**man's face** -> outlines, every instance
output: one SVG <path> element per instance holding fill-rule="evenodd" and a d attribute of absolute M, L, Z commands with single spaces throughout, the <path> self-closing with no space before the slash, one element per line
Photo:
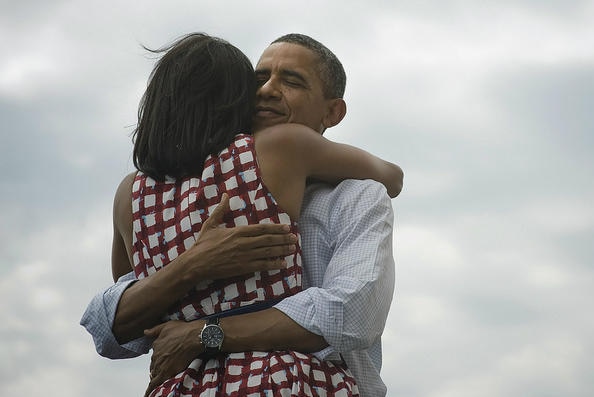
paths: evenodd
<path fill-rule="evenodd" d="M 325 128 L 323 120 L 328 108 L 330 100 L 326 99 L 323 93 L 322 84 L 316 65 L 316 57 L 313 52 L 302 46 L 289 43 L 274 43 L 264 51 L 256 67 L 256 76 L 258 83 L 258 88 L 256 94 L 256 112 L 254 118 L 254 131 L 281 123 L 296 123 L 305 125 L 321 133 Z"/>

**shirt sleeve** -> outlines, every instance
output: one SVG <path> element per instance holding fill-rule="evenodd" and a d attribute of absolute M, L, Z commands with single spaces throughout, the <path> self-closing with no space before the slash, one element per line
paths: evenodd
<path fill-rule="evenodd" d="M 321 284 L 312 283 L 310 287 L 274 306 L 312 333 L 322 335 L 330 346 L 316 355 L 322 359 L 334 359 L 337 352 L 367 349 L 380 338 L 385 326 L 394 291 L 395 277 L 395 268 L 393 256 L 393 212 L 390 199 L 382 185 L 371 181 L 345 181 L 332 191 L 321 204 L 316 200 L 315 204 L 318 220 L 325 219 L 317 223 L 322 227 L 322 236 L 315 236 L 326 248 L 319 246 L 315 249 L 316 258 L 310 258 L 306 266 L 322 267 L 326 264 L 317 261 L 327 261 Z"/>
<path fill-rule="evenodd" d="M 97 294 L 90 302 L 81 319 L 80 324 L 92 335 L 97 353 L 104 357 L 112 359 L 120 359 L 136 357 L 148 353 L 152 342 L 150 338 L 143 337 L 120 345 L 113 334 L 112 328 L 118 304 L 121 297 L 124 292 L 130 285 L 136 281 L 135 275 L 131 272 L 119 278 L 116 283 L 105 290 Z"/>

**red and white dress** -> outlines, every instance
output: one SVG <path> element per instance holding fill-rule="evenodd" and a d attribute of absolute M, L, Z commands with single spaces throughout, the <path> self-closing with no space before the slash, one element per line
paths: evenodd
<path fill-rule="evenodd" d="M 217 206 L 224 192 L 230 196 L 230 214 L 223 219 L 227 227 L 260 223 L 282 223 L 291 225 L 292 232 L 298 235 L 297 224 L 280 208 L 263 182 L 256 158 L 253 136 L 239 134 L 229 147 L 216 156 L 208 156 L 201 176 L 182 179 L 167 179 L 163 182 L 158 182 L 139 171 L 135 177 L 132 195 L 133 217 L 133 256 L 135 273 L 138 278 L 143 278 L 161 269 L 194 244 L 203 223 Z M 250 352 L 225 354 L 209 359 L 196 358 L 188 368 L 162 384 L 151 393 L 151 397 L 170 396 L 358 396 L 358 389 L 354 379 L 345 365 L 319 360 L 312 355 L 288 351 Z M 172 306 L 164 320 L 182 320 L 189 321 L 233 309 L 289 296 L 300 291 L 302 270 L 300 244 L 298 242 L 296 253 L 287 257 L 287 269 L 262 272 L 219 280 L 204 280 L 194 287 L 183 299 Z"/>

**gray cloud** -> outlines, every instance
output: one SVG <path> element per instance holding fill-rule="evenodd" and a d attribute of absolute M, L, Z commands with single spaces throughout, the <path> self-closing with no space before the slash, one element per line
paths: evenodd
<path fill-rule="evenodd" d="M 590 1 L 505 1 L 471 2 L 461 0 L 437 2 L 324 3 L 315 6 L 261 2 L 237 6 L 232 16 L 224 2 L 147 2 L 142 6 L 112 2 L 21 2 L 1 5 L 0 43 L 10 49 L 0 61 L 1 170 L 0 249 L 5 256 L 0 267 L 0 312 L 4 320 L 0 335 L 1 395 L 50 393 L 47 384 L 68 384 L 64 396 L 139 395 L 144 392 L 149 357 L 115 363 L 98 357 L 78 320 L 91 295 L 110 283 L 111 200 L 121 178 L 132 170 L 130 137 L 138 103 L 152 65 L 139 45 L 159 46 L 190 30 L 220 35 L 244 50 L 254 62 L 268 42 L 285 32 L 302 31 L 322 40 L 340 56 L 348 72 L 349 114 L 343 124 L 328 131 L 327 137 L 357 145 L 402 165 L 406 174 L 404 193 L 393 202 L 396 214 L 397 291 L 384 337 L 384 376 L 391 395 L 421 396 L 592 395 L 593 322 L 586 306 L 592 299 L 594 249 L 591 243 L 594 234 L 592 134 L 594 51 L 589 47 L 594 31 L 588 22 L 594 11 Z"/>

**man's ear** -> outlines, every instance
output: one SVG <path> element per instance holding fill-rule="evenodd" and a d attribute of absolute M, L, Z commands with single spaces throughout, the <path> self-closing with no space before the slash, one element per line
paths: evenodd
<path fill-rule="evenodd" d="M 341 98 L 336 98 L 328 101 L 328 106 L 326 114 L 322 121 L 324 129 L 332 127 L 340 123 L 345 116 L 347 111 L 346 102 Z"/>

